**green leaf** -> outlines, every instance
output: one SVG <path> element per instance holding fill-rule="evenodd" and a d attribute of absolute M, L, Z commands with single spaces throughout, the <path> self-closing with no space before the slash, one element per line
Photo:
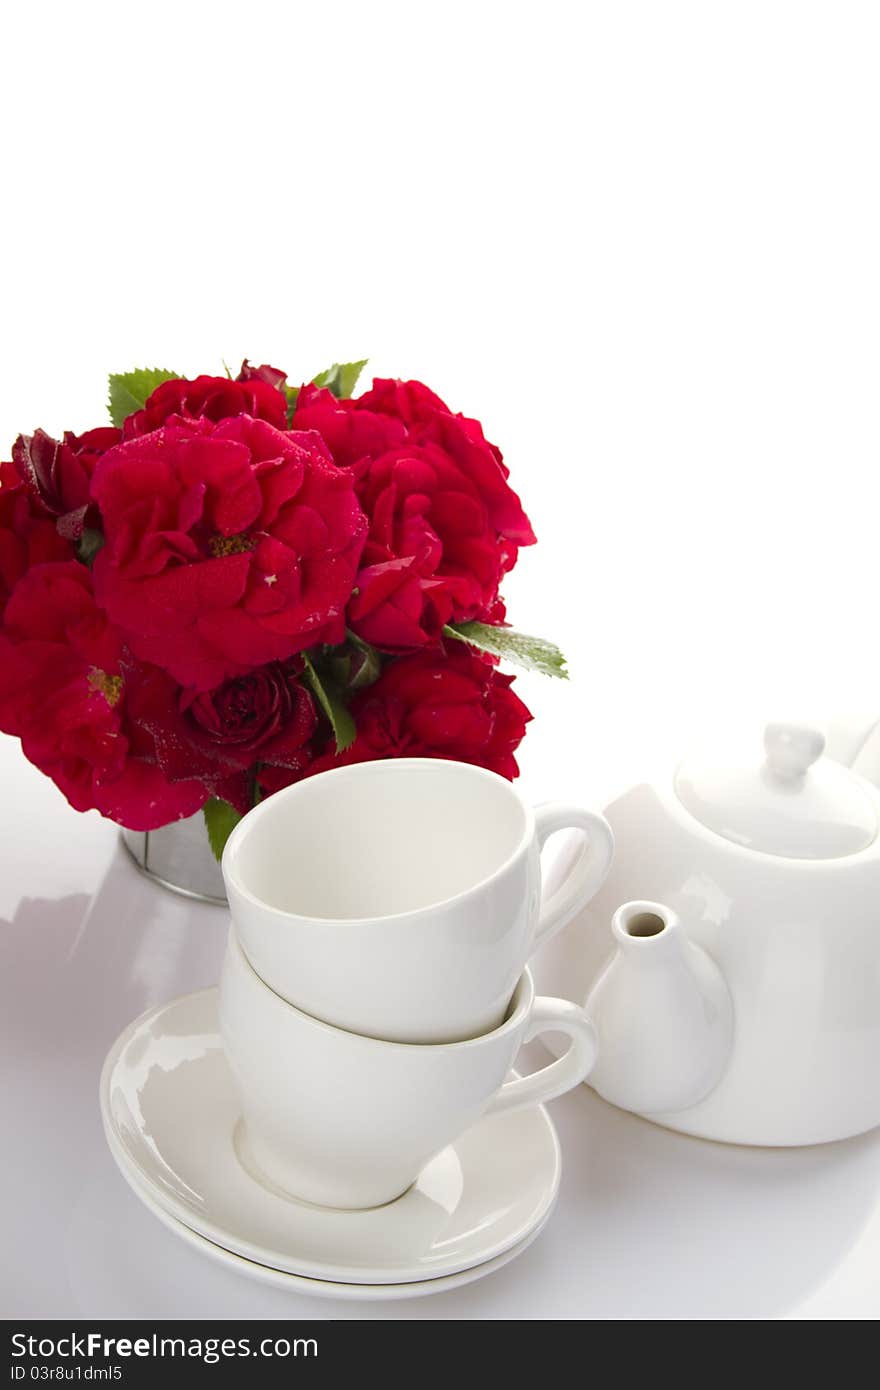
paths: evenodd
<path fill-rule="evenodd" d="M 340 655 L 332 654 L 327 657 L 327 669 L 333 681 L 341 690 L 348 687 L 351 674 L 352 657 L 345 653 L 344 649 L 340 648 Z"/>
<path fill-rule="evenodd" d="M 349 398 L 353 392 L 363 369 L 367 364 L 368 358 L 360 361 L 341 364 L 335 363 L 329 368 L 317 375 L 313 380 L 312 384 L 329 389 L 338 398 Z"/>
<path fill-rule="evenodd" d="M 178 373 L 164 369 L 154 368 L 140 368 L 126 373 L 109 375 L 109 396 L 108 407 L 111 420 L 116 427 L 121 427 L 127 416 L 142 408 L 147 399 L 161 382 L 178 377 Z"/>
<path fill-rule="evenodd" d="M 354 661 L 354 676 L 349 678 L 349 685 L 352 690 L 362 689 L 374 683 L 381 673 L 382 666 L 380 654 L 375 647 L 359 638 L 353 633 L 349 631 L 347 635 L 348 640 L 357 650 L 361 657 L 360 662 Z"/>
<path fill-rule="evenodd" d="M 366 688 L 375 682 L 381 673 L 382 661 L 379 652 L 370 644 L 364 641 L 352 632 L 348 631 L 344 642 L 334 646 L 327 646 L 322 649 L 319 665 L 343 694 Z"/>
<path fill-rule="evenodd" d="M 76 546 L 77 557 L 83 563 L 91 568 L 98 552 L 104 544 L 105 539 L 103 533 L 99 530 L 91 528 L 84 528 Z"/>
<path fill-rule="evenodd" d="M 565 657 L 559 648 L 545 639 L 528 635 L 509 628 L 473 622 L 444 626 L 444 634 L 508 661 L 523 668 L 561 679 L 568 679 Z"/>
<path fill-rule="evenodd" d="M 285 384 L 283 388 L 287 399 L 287 418 L 288 426 L 291 425 L 297 402 L 300 389 L 301 388 Z"/>
<path fill-rule="evenodd" d="M 319 675 L 308 655 L 302 653 L 305 665 L 304 676 L 314 695 L 331 724 L 338 754 L 344 751 L 352 744 L 356 736 L 356 726 L 353 717 L 347 708 L 338 687 L 325 674 Z"/>
<path fill-rule="evenodd" d="M 242 818 L 240 813 L 226 801 L 218 798 L 212 798 L 203 806 L 203 814 L 210 846 L 216 859 L 220 860 L 227 841 L 234 828 Z"/>

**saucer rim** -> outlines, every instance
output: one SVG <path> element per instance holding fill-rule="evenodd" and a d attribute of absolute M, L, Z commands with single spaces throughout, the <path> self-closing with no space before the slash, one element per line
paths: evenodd
<path fill-rule="evenodd" d="M 147 1210 L 173 1235 L 210 1261 L 238 1277 L 246 1278 L 293 1294 L 344 1301 L 379 1301 L 392 1302 L 455 1291 L 499 1271 L 526 1251 L 541 1235 L 552 1216 L 557 1204 L 558 1194 L 539 1222 L 522 1240 L 494 1257 L 456 1272 L 427 1279 L 390 1283 L 364 1283 L 328 1280 L 295 1273 L 249 1259 L 209 1239 L 162 1208 L 131 1171 L 120 1167 L 120 1173 L 129 1188 Z"/>
<path fill-rule="evenodd" d="M 117 1131 L 111 1105 L 111 1080 L 126 1046 L 147 1021 L 155 1019 L 170 1009 L 183 1006 L 204 997 L 218 995 L 218 986 L 209 987 L 179 995 L 145 1009 L 123 1029 L 109 1049 L 101 1070 L 98 1097 L 104 1135 L 111 1154 L 127 1182 L 132 1171 L 138 1184 L 146 1187 L 158 1206 L 180 1225 L 219 1249 L 262 1268 L 317 1282 L 360 1287 L 400 1287 L 454 1277 L 490 1262 L 516 1247 L 536 1229 L 540 1229 L 555 1207 L 561 1182 L 562 1158 L 560 1141 L 553 1123 L 544 1105 L 525 1107 L 522 1111 L 542 1124 L 550 1139 L 553 1153 L 553 1170 L 548 1176 L 545 1196 L 536 1216 L 512 1239 L 504 1239 L 478 1261 L 459 1264 L 427 1279 L 414 1269 L 410 1278 L 401 1275 L 400 1269 L 394 1271 L 394 1277 L 381 1279 L 381 1270 L 364 1268 L 364 1278 L 357 1278 L 359 1270 L 340 1265 L 340 1280 L 329 1277 L 330 1265 L 316 1266 L 322 1272 L 312 1273 L 266 1261 L 267 1252 L 246 1239 L 236 1243 L 240 1248 L 232 1249 L 227 1232 L 207 1218 L 200 1228 L 192 1224 L 192 1213 L 172 1194 L 157 1186 L 127 1151 Z M 470 1130 L 491 1117 L 481 1116 Z M 463 1136 L 457 1136 L 450 1148 Z"/>

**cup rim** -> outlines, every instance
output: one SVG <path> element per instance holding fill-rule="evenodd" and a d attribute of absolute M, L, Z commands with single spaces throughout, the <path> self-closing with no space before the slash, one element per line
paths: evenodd
<path fill-rule="evenodd" d="M 274 807 L 280 809 L 281 802 L 296 799 L 311 779 L 304 779 L 277 792 L 247 812 L 231 833 L 222 854 L 221 868 L 228 896 L 231 890 L 254 906 L 290 921 L 339 928 L 361 928 L 366 925 L 430 917 L 438 911 L 452 907 L 490 886 L 504 875 L 522 854 L 535 835 L 535 811 L 509 780 L 488 769 L 454 759 L 420 758 L 405 758 L 377 759 L 326 770 L 317 775 L 322 779 L 367 775 L 380 767 L 387 775 L 398 776 L 417 768 L 453 768 L 484 781 L 501 785 L 509 795 L 516 799 L 524 815 L 523 831 L 515 847 L 503 862 L 476 883 L 450 896 L 406 911 L 358 917 L 317 917 L 278 907 L 260 897 L 244 884 L 233 863 L 241 845 L 259 822 Z"/>
<path fill-rule="evenodd" d="M 257 973 L 243 949 L 234 926 L 230 927 L 227 948 L 236 958 L 238 966 L 258 989 L 264 990 L 281 1009 L 299 1016 L 319 1030 L 334 1035 L 346 1035 L 362 1044 L 414 1052 L 427 1049 L 434 1053 L 477 1046 L 497 1040 L 521 1026 L 528 1017 L 536 997 L 533 977 L 528 966 L 524 966 L 513 991 L 507 1015 L 501 1024 L 491 1031 L 473 1037 L 444 1042 L 409 1042 L 382 1038 L 329 1023 L 293 1004 L 277 992 Z"/>

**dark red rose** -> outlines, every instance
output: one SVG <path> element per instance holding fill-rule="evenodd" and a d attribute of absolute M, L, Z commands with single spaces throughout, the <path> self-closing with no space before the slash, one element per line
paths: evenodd
<path fill-rule="evenodd" d="M 180 707 L 190 724 L 189 740 L 206 755 L 228 760 L 231 766 L 246 769 L 258 760 L 272 762 L 278 759 L 298 765 L 299 759 L 291 755 L 299 752 L 314 732 L 317 720 L 312 696 L 299 682 L 303 667 L 301 659 L 292 658 L 286 663 L 272 663 L 245 676 L 233 679 L 212 692 L 184 692 Z"/>
<path fill-rule="evenodd" d="M 242 677 L 225 682 L 215 690 L 201 693 L 181 688 L 157 668 L 143 668 L 132 685 L 129 702 L 130 718 L 152 741 L 158 766 L 171 783 L 198 777 L 209 794 L 224 798 L 244 813 L 253 805 L 253 778 L 264 784 L 264 773 L 271 781 L 270 769 L 292 781 L 306 770 L 312 757 L 311 740 L 318 724 L 313 698 L 298 680 L 304 663 L 297 657 L 283 663 L 272 663 Z"/>
<path fill-rule="evenodd" d="M 534 542 L 534 533 L 516 495 L 509 486 L 501 453 L 486 441 L 479 423 L 451 413 L 442 401 L 421 383 L 380 380 L 364 395 L 354 400 L 337 400 L 329 391 L 303 386 L 294 416 L 294 424 L 319 431 L 339 464 L 353 469 L 358 496 L 371 524 L 348 616 L 350 626 L 360 637 L 387 652 L 402 652 L 436 642 L 445 623 L 473 620 L 503 621 L 504 609 L 498 593 L 500 582 L 516 561 L 519 546 Z"/>
<path fill-rule="evenodd" d="M 13 460 L 20 480 L 28 490 L 35 512 L 57 519 L 57 529 L 60 535 L 69 540 L 79 539 L 86 525 L 95 526 L 99 518 L 90 498 L 90 482 L 97 460 L 122 438 L 121 431 L 111 427 L 90 430 L 79 436 L 66 431 L 60 443 L 40 429 L 31 436 L 20 435 L 13 446 Z"/>
<path fill-rule="evenodd" d="M 10 596 L 17 583 L 32 566 L 48 562 L 74 559 L 73 545 L 58 534 L 54 519 L 36 510 L 32 495 L 21 482 L 14 464 L 10 462 L 0 463 L 0 620 Z"/>
<path fill-rule="evenodd" d="M 95 603 L 89 570 L 76 561 L 37 565 L 20 580 L 6 608 L 4 630 L 0 637 L 0 729 L 21 738 L 24 754 L 57 784 L 77 811 L 94 809 L 130 829 L 149 830 L 196 812 L 208 797 L 201 783 L 187 779 L 171 785 L 156 766 L 141 756 L 141 744 L 127 722 L 127 681 L 123 640 Z"/>
<path fill-rule="evenodd" d="M 272 661 L 282 661 L 314 643 L 340 641 L 344 635 L 344 608 L 350 596 L 367 526 L 355 495 L 352 474 L 333 465 L 317 435 L 301 432 L 282 433 L 264 422 L 241 416 L 212 426 L 206 419 L 189 426 L 171 426 L 115 447 L 100 460 L 91 487 L 101 512 L 106 543 L 95 558 L 95 592 L 112 620 L 122 628 L 136 657 L 166 669 L 180 684 L 206 690 Z"/>
<path fill-rule="evenodd" d="M 277 765 L 260 765 L 257 774 L 257 780 L 261 800 L 301 779 L 304 775 L 308 774 L 311 764 L 310 760 L 302 768 L 292 769 Z"/>
<path fill-rule="evenodd" d="M 162 383 L 152 393 L 141 410 L 129 416 L 123 423 L 123 436 L 126 440 L 142 436 L 165 424 L 204 418 L 214 422 L 244 414 L 267 422 L 282 430 L 287 426 L 287 400 L 283 392 L 258 374 L 264 369 L 259 369 L 250 377 L 239 380 L 203 375 L 192 380 L 175 378 Z"/>
<path fill-rule="evenodd" d="M 532 715 L 511 688 L 514 679 L 462 644 L 450 640 L 447 650 L 430 650 L 389 662 L 376 683 L 356 695 L 350 706 L 359 732 L 353 745 L 338 757 L 331 748 L 310 766 L 310 773 L 346 764 L 380 758 L 415 756 L 453 759 L 488 768 L 511 780 L 519 774 L 514 755 Z"/>

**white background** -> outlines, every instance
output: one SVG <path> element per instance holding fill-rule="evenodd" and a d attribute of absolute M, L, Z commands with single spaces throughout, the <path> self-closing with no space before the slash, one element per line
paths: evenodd
<path fill-rule="evenodd" d="M 538 716 L 521 759 L 532 788 L 595 800 L 658 747 L 674 749 L 695 724 L 789 711 L 820 716 L 880 703 L 877 654 L 878 358 L 880 354 L 880 15 L 874 4 L 834 3 L 543 3 L 199 4 L 83 4 L 10 6 L 1 27 L 0 444 L 40 425 L 52 431 L 103 424 L 106 371 L 158 364 L 192 375 L 249 357 L 306 378 L 331 361 L 369 355 L 376 374 L 423 378 L 455 408 L 478 416 L 503 449 L 540 539 L 506 585 L 512 621 L 559 640 L 571 659 L 570 686 L 523 678 L 520 688 Z M 0 770 L 70 843 L 42 886 L 46 846 L 16 850 L 16 893 L 87 895 L 94 875 L 85 833 L 42 786 L 7 756 Z M 533 1294 L 489 1280 L 491 1316 L 526 1312 Z M 794 1298 L 737 1304 L 731 1289 L 709 1315 L 785 1312 Z M 120 1280 L 121 1304 L 97 1298 L 80 1311 L 165 1309 Z M 50 1265 L 18 1280 L 24 1312 L 41 1303 Z M 8 936 L 11 959 L 21 960 L 34 936 L 23 907 Z M 151 994 L 165 998 L 184 983 L 159 952 Z M 591 1305 L 600 1316 L 625 1316 L 629 1266 L 623 1261 L 619 1301 Z M 79 1081 L 89 1090 L 105 1042 L 96 1033 Z M 712 1261 L 709 1247 L 691 1268 L 695 1291 Z M 33 989 L 45 978 L 40 947 L 33 952 Z M 113 851 L 97 825 L 96 855 Z M 3 806 L 10 834 L 19 813 Z"/>
<path fill-rule="evenodd" d="M 455 408 L 478 416 L 505 452 L 540 539 L 506 586 L 513 623 L 555 637 L 569 653 L 574 680 L 567 691 L 525 681 L 523 692 L 545 719 L 524 759 L 543 765 L 549 748 L 571 750 L 572 783 L 646 745 L 676 745 L 694 723 L 755 713 L 816 713 L 880 703 L 876 635 L 880 308 L 880 15 L 872 3 L 532 3 L 210 4 L 10 6 L 4 25 L 0 442 L 41 424 L 51 431 L 104 423 L 105 373 L 145 362 L 196 374 L 249 358 L 280 364 L 297 380 L 333 360 L 369 356 L 375 373 L 423 378 Z"/>

